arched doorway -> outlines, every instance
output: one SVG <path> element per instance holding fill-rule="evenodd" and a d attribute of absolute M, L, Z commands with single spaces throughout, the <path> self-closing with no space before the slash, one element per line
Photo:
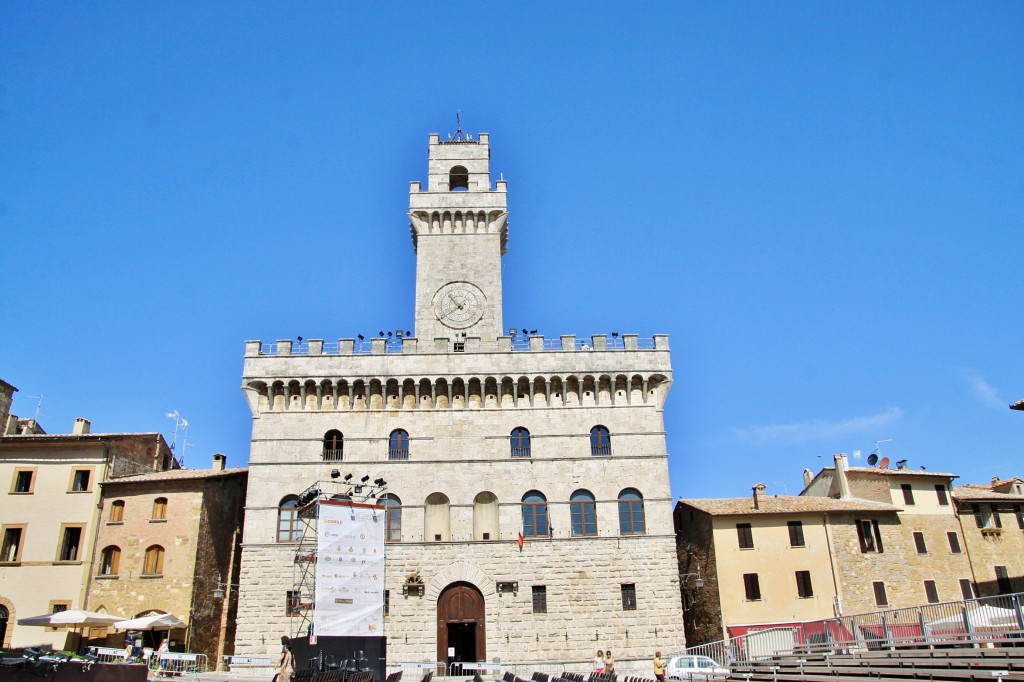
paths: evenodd
<path fill-rule="evenodd" d="M 447 586 L 441 593 L 438 599 L 437 661 L 450 662 L 474 662 L 486 660 L 485 605 L 483 595 L 475 586 L 467 582 L 456 582 Z"/>
<path fill-rule="evenodd" d="M 9 611 L 6 606 L 0 604 L 0 647 L 4 647 L 6 640 L 7 629 L 9 618 Z"/>

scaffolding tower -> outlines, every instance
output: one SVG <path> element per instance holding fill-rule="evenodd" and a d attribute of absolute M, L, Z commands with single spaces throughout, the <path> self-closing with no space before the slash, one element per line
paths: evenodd
<path fill-rule="evenodd" d="M 302 525 L 298 544 L 295 551 L 292 569 L 292 589 L 289 596 L 288 613 L 296 617 L 294 637 L 302 637 L 315 634 L 313 629 L 315 606 L 318 551 L 318 524 L 321 501 L 328 500 L 367 503 L 373 502 L 384 503 L 387 483 L 381 477 L 369 483 L 369 475 L 353 483 L 351 474 L 347 474 L 342 480 L 336 468 L 331 473 L 333 479 L 317 481 L 298 495 L 298 520 Z"/>

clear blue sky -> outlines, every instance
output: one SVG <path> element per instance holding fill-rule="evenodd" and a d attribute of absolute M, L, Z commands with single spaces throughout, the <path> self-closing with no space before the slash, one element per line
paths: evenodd
<path fill-rule="evenodd" d="M 236 466 L 246 462 L 251 419 L 239 387 L 245 339 L 340 338 L 412 326 L 414 259 L 406 218 L 408 181 L 425 180 L 427 134 L 453 132 L 458 108 L 468 131 L 492 133 L 492 170 L 509 180 L 510 244 L 504 264 L 506 326 L 537 328 L 542 334 L 625 332 L 671 334 L 675 379 L 665 415 L 675 496 L 743 496 L 760 480 L 773 492 L 798 492 L 804 467 L 816 470 L 838 452 L 868 454 L 881 439 L 884 455 L 974 481 L 1024 474 L 1024 414 L 1006 408 L 1024 395 L 1021 286 L 1024 281 L 1024 5 L 1018 2 L 471 3 L 11 2 L 0 3 L 0 376 L 21 389 L 13 409 L 31 417 L 42 393 L 41 422 L 49 432 L 68 432 L 76 416 L 92 419 L 94 431 L 163 431 L 174 428 L 164 414 L 177 408 L 191 423 L 186 464 L 204 468 L 219 450 Z"/>

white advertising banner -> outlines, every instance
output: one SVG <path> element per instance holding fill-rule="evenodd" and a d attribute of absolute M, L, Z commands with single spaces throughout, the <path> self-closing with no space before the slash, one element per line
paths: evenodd
<path fill-rule="evenodd" d="M 317 636 L 383 636 L 383 625 L 385 508 L 381 506 L 335 501 L 322 501 L 319 508 L 315 606 L 313 624 Z"/>

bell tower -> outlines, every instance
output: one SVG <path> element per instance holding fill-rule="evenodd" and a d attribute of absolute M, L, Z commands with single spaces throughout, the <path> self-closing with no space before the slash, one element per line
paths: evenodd
<path fill-rule="evenodd" d="M 498 181 L 492 189 L 489 165 L 489 134 L 481 133 L 476 140 L 460 131 L 452 140 L 441 141 L 438 134 L 429 135 L 428 158 L 428 181 L 425 191 L 417 180 L 411 183 L 409 216 L 413 242 L 417 257 L 415 317 L 415 334 L 422 344 L 431 344 L 434 339 L 447 338 L 455 342 L 478 338 L 481 346 L 492 346 L 503 333 L 501 259 L 506 250 L 508 225 L 507 220 L 506 181 Z"/>

